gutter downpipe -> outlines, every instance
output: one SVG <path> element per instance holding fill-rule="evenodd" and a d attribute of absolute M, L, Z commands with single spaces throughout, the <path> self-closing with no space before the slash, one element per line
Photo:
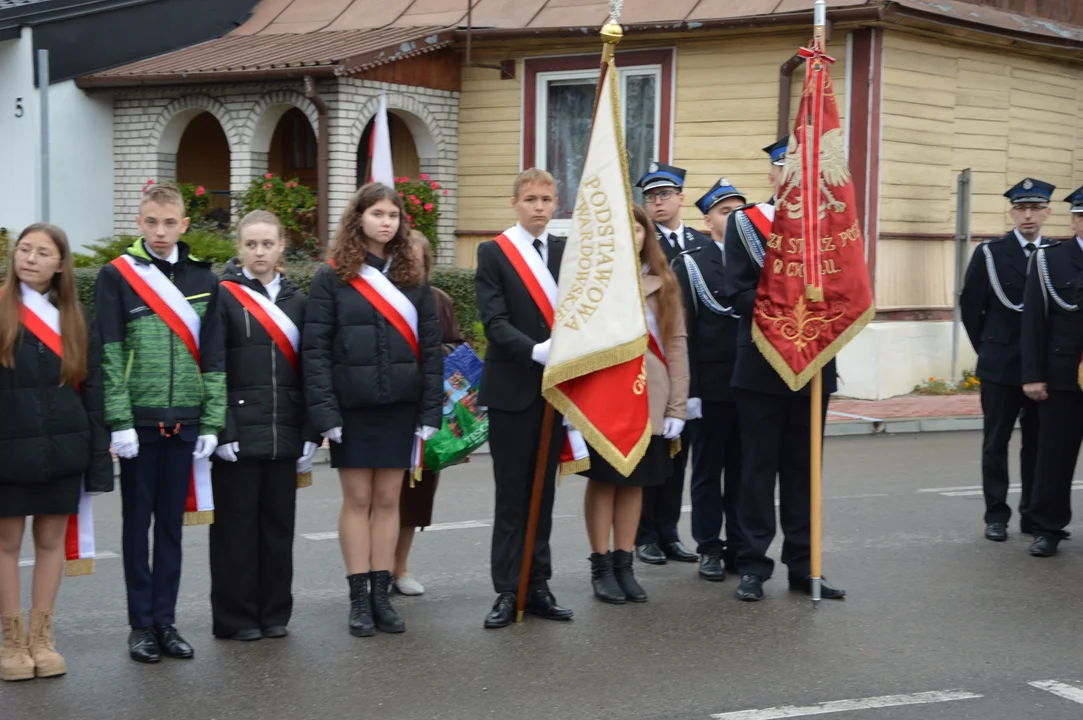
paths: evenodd
<path fill-rule="evenodd" d="M 329 124 L 329 108 L 317 89 L 315 81 L 311 75 L 306 75 L 304 79 L 306 97 L 314 103 L 318 113 L 317 184 L 318 203 L 317 208 L 317 235 L 322 249 L 326 249 L 329 243 L 329 181 L 330 177 L 329 158 L 330 131 Z"/>
<path fill-rule="evenodd" d="M 778 117 L 776 139 L 780 139 L 789 133 L 789 121 L 791 102 L 792 77 L 795 70 L 805 62 L 799 54 L 795 54 L 780 65 L 778 108 Z"/>

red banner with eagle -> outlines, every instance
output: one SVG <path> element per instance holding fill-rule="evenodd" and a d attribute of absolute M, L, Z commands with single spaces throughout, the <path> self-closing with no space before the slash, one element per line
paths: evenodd
<path fill-rule="evenodd" d="M 793 391 L 801 389 L 873 318 L 874 311 L 866 262 L 863 236 L 856 212 L 854 190 L 830 72 L 834 59 L 826 55 L 819 40 L 814 39 L 810 47 L 799 51 L 807 62 L 806 78 L 793 134 L 789 141 L 781 186 L 776 196 L 774 221 L 766 245 L 764 263 L 757 289 L 752 332 L 755 345 Z"/>

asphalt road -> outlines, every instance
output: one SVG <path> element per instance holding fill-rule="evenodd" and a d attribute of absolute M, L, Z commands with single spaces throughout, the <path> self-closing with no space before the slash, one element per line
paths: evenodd
<path fill-rule="evenodd" d="M 1066 720 L 1083 716 L 1083 537 L 1066 542 L 1056 559 L 1030 559 L 1025 537 L 1014 533 L 1007 544 L 983 540 L 978 433 L 831 438 L 826 443 L 825 570 L 833 582 L 850 590 L 848 600 L 812 606 L 808 599 L 787 592 L 783 578 L 768 583 L 765 602 L 745 605 L 732 597 L 736 579 L 714 584 L 698 580 L 694 565 L 637 566 L 650 603 L 615 607 L 600 604 L 591 596 L 579 478 L 566 479 L 558 494 L 554 532 L 555 594 L 577 617 L 565 625 L 535 619 L 497 632 L 481 629 L 493 597 L 487 571 L 492 492 L 489 461 L 483 457 L 446 473 L 437 496 L 436 527 L 417 538 L 411 570 L 429 589 L 424 597 L 394 600 L 409 627 L 405 635 L 357 639 L 346 633 L 347 587 L 335 538 L 339 492 L 332 470 L 319 469 L 314 487 L 301 491 L 296 546 L 295 611 L 289 639 L 245 644 L 211 638 L 205 528 L 188 529 L 178 625 L 196 648 L 196 659 L 143 667 L 127 659 L 123 574 L 119 558 L 101 558 L 95 575 L 67 580 L 60 593 L 57 627 L 59 646 L 70 663 L 67 678 L 0 685 L 0 719 L 223 720 L 310 718 L 592 720 L 600 717 L 633 720 L 759 720 L 811 716 L 873 720 Z M 115 494 L 98 501 L 98 551 L 120 553 L 119 497 Z M 690 542 L 686 513 L 681 534 Z M 31 569 L 23 569 L 25 597 Z"/>

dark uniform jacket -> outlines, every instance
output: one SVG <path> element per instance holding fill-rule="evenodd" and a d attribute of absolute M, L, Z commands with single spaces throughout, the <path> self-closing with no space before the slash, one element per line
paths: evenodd
<path fill-rule="evenodd" d="M 680 286 L 684 300 L 688 327 L 688 346 L 690 373 L 689 397 L 711 402 L 733 402 L 731 383 L 735 359 L 739 322 L 733 313 L 719 314 L 706 304 L 693 287 L 688 270 L 686 257 L 695 263 L 703 280 L 703 290 L 719 305 L 725 307 L 727 300 L 725 288 L 725 266 L 722 251 L 711 241 L 706 245 L 691 249 L 676 257 L 672 265 Z"/>
<path fill-rule="evenodd" d="M 749 242 L 758 242 L 760 248 L 766 248 L 766 240 L 745 215 L 744 209 L 751 206 L 747 205 L 732 213 L 727 221 L 725 240 L 727 302 L 740 316 L 736 356 L 732 381 L 732 387 L 772 394 L 792 394 L 791 390 L 763 356 L 752 340 L 751 329 L 756 292 L 762 268 L 749 253 L 737 224 L 742 219 L 742 227 L 750 227 Z M 836 363 L 834 357 L 823 369 L 823 388 L 825 395 L 837 391 Z M 802 395 L 809 395 L 811 384 L 807 384 L 797 392 Z"/>
<path fill-rule="evenodd" d="M 431 288 L 427 282 L 413 288 L 398 288 L 417 308 L 420 364 L 408 342 L 358 290 L 342 281 L 329 264 L 318 270 L 311 280 L 302 333 L 302 364 L 305 380 L 305 397 L 310 425 L 317 434 L 343 425 L 342 412 L 400 403 L 418 403 L 420 426 L 441 427 L 444 392 L 442 335 Z M 384 263 L 370 254 L 366 262 L 380 270 Z"/>
<path fill-rule="evenodd" d="M 227 407 L 225 428 L 218 436 L 220 444 L 238 442 L 238 459 L 276 459 L 301 457 L 305 439 L 315 441 L 317 437 L 307 437 L 303 429 L 305 414 L 302 376 L 292 366 L 263 326 L 224 285 L 230 283 L 245 286 L 267 297 L 267 292 L 261 281 L 245 277 L 239 263 L 231 259 L 222 275 L 219 303 L 225 339 L 227 375 Z M 274 304 L 286 314 L 300 331 L 304 323 L 305 295 L 284 275 Z"/>
<path fill-rule="evenodd" d="M 978 354 L 977 375 L 980 380 L 1000 384 L 1016 386 L 1021 385 L 1020 343 L 1023 313 L 1007 305 L 1022 307 L 1027 274 L 1028 258 L 1013 231 L 1000 238 L 984 242 L 973 254 L 967 269 L 960 299 L 961 318 L 972 345 Z M 989 270 L 990 257 L 996 276 L 991 276 Z M 995 289 L 998 281 L 1003 297 Z"/>
<path fill-rule="evenodd" d="M 549 325 L 507 256 L 494 240 L 480 244 L 477 253 L 476 288 L 478 308 L 488 342 L 479 392 L 479 404 L 507 412 L 518 412 L 526 409 L 540 396 L 543 366 L 533 361 L 531 356 L 534 346 L 550 338 Z M 557 280 L 566 240 L 549 235 L 547 241 L 549 270 Z"/>
<path fill-rule="evenodd" d="M 1075 238 L 1040 248 L 1030 266 L 1025 293 L 1021 340 L 1022 372 L 1022 384 L 1041 382 L 1047 383 L 1049 391 L 1081 392 L 1078 376 L 1080 362 L 1083 357 L 1083 313 L 1064 308 L 1054 295 L 1069 306 L 1077 306 L 1080 299 L 1080 281 L 1083 276 L 1083 251 Z M 1043 276 L 1043 265 L 1048 271 L 1049 286 Z"/>
<path fill-rule="evenodd" d="M 672 246 L 667 236 L 671 231 L 667 230 L 664 236 L 656 222 L 655 225 L 656 236 L 662 248 L 668 262 L 672 263 L 675 258 L 682 252 L 709 245 L 714 241 L 708 236 L 685 225 L 683 228 L 684 240 L 684 246 L 683 251 L 680 245 Z"/>
<path fill-rule="evenodd" d="M 81 306 L 89 336 L 86 378 L 78 389 L 60 383 L 61 359 L 31 332 L 21 327 L 14 346 L 14 368 L 0 367 L 0 472 L 0 484 L 45 484 L 53 480 L 84 475 L 84 487 L 89 492 L 109 492 L 114 488 L 113 464 L 109 449 L 110 438 L 103 419 L 103 396 L 99 342 L 95 329 L 86 311 Z"/>

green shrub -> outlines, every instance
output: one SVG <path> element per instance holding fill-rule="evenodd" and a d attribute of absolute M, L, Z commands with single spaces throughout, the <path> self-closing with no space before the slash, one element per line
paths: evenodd
<path fill-rule="evenodd" d="M 10 257 L 10 252 L 14 237 L 12 233 L 6 228 L 0 227 L 0 272 L 6 271 L 8 262 Z"/>
<path fill-rule="evenodd" d="M 236 247 L 233 237 L 203 228 L 189 230 L 180 238 L 190 246 L 191 253 L 200 259 L 218 263 L 224 263 L 236 256 Z M 101 240 L 86 247 L 87 253 L 73 253 L 73 262 L 77 268 L 91 268 L 103 266 L 121 255 L 139 237 L 126 235 Z"/>
<path fill-rule="evenodd" d="M 291 250 L 309 253 L 309 257 L 320 248 L 316 234 L 316 197 L 310 189 L 300 184 L 297 178 L 288 181 L 272 173 L 267 173 L 263 176 L 253 179 L 240 199 L 239 216 L 243 216 L 256 209 L 270 211 L 279 218 Z"/>
<path fill-rule="evenodd" d="M 428 238 L 435 254 L 438 250 L 439 240 L 436 230 L 436 226 L 439 216 L 440 192 L 447 196 L 447 190 L 443 190 L 438 182 L 434 181 L 426 174 L 421 174 L 416 181 L 408 177 L 395 178 L 396 188 L 404 204 L 406 215 L 405 219 L 412 229 L 416 229 Z"/>

